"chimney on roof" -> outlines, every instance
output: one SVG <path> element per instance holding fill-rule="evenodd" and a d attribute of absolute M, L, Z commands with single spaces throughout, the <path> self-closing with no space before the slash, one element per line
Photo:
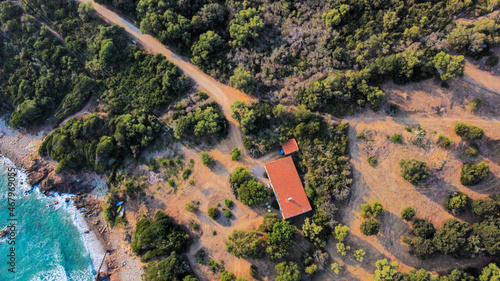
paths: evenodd
<path fill-rule="evenodd" d="M 290 197 L 289 196 L 288 201 L 292 201 L 292 197 Z"/>

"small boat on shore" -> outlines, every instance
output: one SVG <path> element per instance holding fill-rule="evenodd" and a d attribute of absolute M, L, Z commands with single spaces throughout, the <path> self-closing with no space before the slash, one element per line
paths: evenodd
<path fill-rule="evenodd" d="M 117 207 L 123 204 L 124 202 L 125 201 L 121 201 L 116 204 Z"/>
<path fill-rule="evenodd" d="M 122 217 L 124 214 L 125 208 L 124 206 L 118 214 L 118 216 Z"/>
<path fill-rule="evenodd" d="M 117 214 L 118 213 L 121 211 L 122 207 L 121 205 L 120 205 L 117 210 Z"/>

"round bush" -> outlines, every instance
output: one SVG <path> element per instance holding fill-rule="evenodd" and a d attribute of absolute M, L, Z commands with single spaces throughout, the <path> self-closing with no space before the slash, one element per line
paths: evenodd
<path fill-rule="evenodd" d="M 360 229 L 363 234 L 367 236 L 377 235 L 379 233 L 380 223 L 376 220 L 371 218 L 366 220 L 361 224 Z"/>
<path fill-rule="evenodd" d="M 211 207 L 209 208 L 207 213 L 209 217 L 215 220 L 218 218 L 220 214 L 218 209 L 214 207 Z"/>
<path fill-rule="evenodd" d="M 460 180 L 462 184 L 468 186 L 477 184 L 487 177 L 490 171 L 489 166 L 486 162 L 483 161 L 477 164 L 463 164 Z"/>
<path fill-rule="evenodd" d="M 427 166 L 426 163 L 415 159 L 412 159 L 408 161 L 403 160 L 400 162 L 401 170 L 401 174 L 405 180 L 406 180 L 414 185 L 418 185 L 419 182 L 427 178 L 429 174 L 427 170 Z"/>
<path fill-rule="evenodd" d="M 403 209 L 401 213 L 401 218 L 405 220 L 405 221 L 409 221 L 413 219 L 416 213 L 415 209 L 411 207 L 407 207 Z"/>

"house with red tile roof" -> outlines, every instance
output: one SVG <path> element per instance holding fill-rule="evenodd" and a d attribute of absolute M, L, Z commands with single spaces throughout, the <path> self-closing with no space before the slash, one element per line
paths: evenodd
<path fill-rule="evenodd" d="M 276 160 L 265 165 L 265 168 L 277 200 L 283 217 L 285 219 L 291 218 L 302 214 L 311 211 L 312 209 L 297 171 L 291 156 L 290 156 Z"/>
<path fill-rule="evenodd" d="M 287 155 L 299 151 L 299 148 L 295 138 L 292 138 L 284 143 L 282 146 L 282 153 L 280 154 Z"/>

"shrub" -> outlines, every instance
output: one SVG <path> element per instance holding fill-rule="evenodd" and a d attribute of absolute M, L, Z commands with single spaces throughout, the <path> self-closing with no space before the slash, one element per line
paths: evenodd
<path fill-rule="evenodd" d="M 359 138 L 364 139 L 365 137 L 363 132 L 359 133 L 356 135 L 356 138 Z"/>
<path fill-rule="evenodd" d="M 262 232 L 268 233 L 273 231 L 273 228 L 275 224 L 281 221 L 275 213 L 266 213 L 264 216 L 264 218 L 263 223 L 259 226 L 259 230 Z"/>
<path fill-rule="evenodd" d="M 234 206 L 234 205 L 233 201 L 229 200 L 230 199 L 225 199 L 224 202 L 225 206 L 230 209 Z"/>
<path fill-rule="evenodd" d="M 203 264 L 205 260 L 206 256 L 206 252 L 202 249 L 201 249 L 197 251 L 195 255 L 196 259 L 196 260 L 198 263 Z"/>
<path fill-rule="evenodd" d="M 336 262 L 332 263 L 331 268 L 331 269 L 335 274 L 339 274 L 342 269 L 342 267 L 339 263 Z"/>
<path fill-rule="evenodd" d="M 436 251 L 431 239 L 425 239 L 421 237 L 418 237 L 412 241 L 412 251 L 415 256 L 420 259 L 426 259 L 431 257 Z"/>
<path fill-rule="evenodd" d="M 426 163 L 415 159 L 412 159 L 408 161 L 402 160 L 400 162 L 401 170 L 401 174 L 405 180 L 406 180 L 414 185 L 418 185 L 419 182 L 427 178 L 429 174 L 427 170 L 427 166 Z"/>
<path fill-rule="evenodd" d="M 215 220 L 219 217 L 220 213 L 218 209 L 214 207 L 211 207 L 209 208 L 207 213 L 209 217 Z"/>
<path fill-rule="evenodd" d="M 335 238 L 340 242 L 344 242 L 346 239 L 350 231 L 350 228 L 347 226 L 340 224 L 336 225 L 334 230 L 335 236 Z"/>
<path fill-rule="evenodd" d="M 368 159 L 369 164 L 373 167 L 375 167 L 377 163 L 377 159 L 375 157 L 369 156 Z"/>
<path fill-rule="evenodd" d="M 256 266 L 252 264 L 250 267 L 250 276 L 254 278 L 256 278 L 258 274 L 258 270 L 257 266 Z"/>
<path fill-rule="evenodd" d="M 267 179 L 269 179 L 268 175 L 266 171 L 263 172 L 263 177 Z"/>
<path fill-rule="evenodd" d="M 486 162 L 483 161 L 477 164 L 463 164 L 460 180 L 462 184 L 468 186 L 477 184 L 487 177 L 490 171 L 489 166 Z"/>
<path fill-rule="evenodd" d="M 433 244 L 436 248 L 440 252 L 447 255 L 451 255 L 455 257 L 468 257 L 470 256 L 469 252 L 468 241 L 469 236 L 471 232 L 470 226 L 464 222 L 460 222 L 454 219 L 451 219 L 444 223 L 443 227 L 439 228 L 434 235 L 433 240 Z"/>
<path fill-rule="evenodd" d="M 454 129 L 456 134 L 460 136 L 464 139 L 469 140 L 480 139 L 484 136 L 484 131 L 480 128 L 476 126 L 472 125 L 468 125 L 464 123 L 456 123 Z"/>
<path fill-rule="evenodd" d="M 391 137 L 391 141 L 394 143 L 402 143 L 402 135 L 400 134 L 395 134 Z"/>
<path fill-rule="evenodd" d="M 360 206 L 362 211 L 360 215 L 364 218 L 374 217 L 378 217 L 384 210 L 384 209 L 380 202 L 376 201 L 373 201 L 373 202 L 365 204 L 361 204 Z"/>
<path fill-rule="evenodd" d="M 187 180 L 192 173 L 192 170 L 190 169 L 185 169 L 182 173 L 182 178 L 185 180 Z"/>
<path fill-rule="evenodd" d="M 397 278 L 400 273 L 398 271 L 399 266 L 397 262 L 396 261 L 392 262 L 390 262 L 386 259 L 382 259 L 384 260 L 378 260 L 376 263 L 376 268 L 375 272 L 373 276 L 373 280 L 375 281 L 396 280 L 400 280 Z"/>
<path fill-rule="evenodd" d="M 405 221 L 409 221 L 413 219 L 416 214 L 416 212 L 414 208 L 411 207 L 407 207 L 403 209 L 401 213 L 401 218 L 405 220 Z"/>
<path fill-rule="evenodd" d="M 484 246 L 486 253 L 492 256 L 496 256 L 500 255 L 500 218 L 486 220 L 482 222 L 474 224 L 473 227 L 474 233 L 478 235 L 481 241 Z"/>
<path fill-rule="evenodd" d="M 278 275 L 276 279 L 276 281 L 299 281 L 301 278 L 301 274 L 300 269 L 298 264 L 294 262 L 284 262 L 277 264 L 275 267 L 278 273 Z"/>
<path fill-rule="evenodd" d="M 209 152 L 203 151 L 201 154 L 201 158 L 203 165 L 208 166 L 206 167 L 211 167 L 215 164 L 215 160 L 207 153 Z"/>
<path fill-rule="evenodd" d="M 234 230 L 232 234 L 228 237 L 228 241 L 225 241 L 226 251 L 232 254 L 238 258 L 261 258 L 264 256 L 266 248 L 266 241 L 262 233 L 255 231 Z"/>
<path fill-rule="evenodd" d="M 366 220 L 361 223 L 360 229 L 363 234 L 367 236 L 377 235 L 379 232 L 380 227 L 380 223 L 376 220 L 371 218 Z"/>
<path fill-rule="evenodd" d="M 168 179 L 167 182 L 169 186 L 174 187 L 175 187 L 175 181 L 172 179 Z"/>
<path fill-rule="evenodd" d="M 194 212 L 197 208 L 194 204 L 190 202 L 191 203 L 187 203 L 184 208 L 186 211 L 190 212 Z"/>
<path fill-rule="evenodd" d="M 269 192 L 265 185 L 256 179 L 250 180 L 242 184 L 237 190 L 239 196 L 239 200 L 244 204 L 250 206 L 256 206 L 260 204 L 264 203 L 268 201 L 270 196 Z"/>
<path fill-rule="evenodd" d="M 477 215 L 481 217 L 491 217 L 497 215 L 499 211 L 499 204 L 494 200 L 489 198 L 487 199 L 481 199 L 473 200 L 472 205 L 472 212 Z"/>
<path fill-rule="evenodd" d="M 466 149 L 465 152 L 468 155 L 473 157 L 477 156 L 479 152 L 478 149 L 472 148 L 474 147 L 470 147 Z"/>
<path fill-rule="evenodd" d="M 359 261 L 357 262 L 362 262 L 366 254 L 366 251 L 365 253 L 364 249 L 359 249 L 354 251 L 354 256 L 355 260 Z"/>
<path fill-rule="evenodd" d="M 195 184 L 195 180 L 193 179 L 191 179 L 191 181 L 190 179 L 188 183 L 192 186 Z"/>
<path fill-rule="evenodd" d="M 319 267 L 315 264 L 310 264 L 312 265 L 307 266 L 304 271 L 305 271 L 305 272 L 308 276 L 312 276 L 317 272 L 318 268 Z"/>
<path fill-rule="evenodd" d="M 231 211 L 227 209 L 226 209 L 223 214 L 226 218 L 231 218 L 233 215 Z"/>
<path fill-rule="evenodd" d="M 483 100 L 480 98 L 475 98 L 470 102 L 469 107 L 469 108 L 472 112 L 473 111 L 477 109 L 483 104 Z"/>
<path fill-rule="evenodd" d="M 189 223 L 189 227 L 194 230 L 196 231 L 199 230 L 200 227 L 198 223 L 197 223 L 193 220 L 192 219 Z"/>
<path fill-rule="evenodd" d="M 234 148 L 231 153 L 231 160 L 233 161 L 237 161 L 241 159 L 242 157 L 241 153 L 241 149 L 237 148 Z"/>
<path fill-rule="evenodd" d="M 430 221 L 423 219 L 416 219 L 412 225 L 412 233 L 413 235 L 427 239 L 432 238 L 436 231 L 435 227 L 434 226 Z"/>
<path fill-rule="evenodd" d="M 454 213 L 456 212 L 463 211 L 467 205 L 468 201 L 468 196 L 465 194 L 461 192 L 453 192 L 446 201 L 445 205 L 447 209 L 453 211 Z"/>
<path fill-rule="evenodd" d="M 444 148 L 448 147 L 452 144 L 452 140 L 449 138 L 440 134 L 438 137 L 437 144 L 439 146 Z"/>
<path fill-rule="evenodd" d="M 351 249 L 350 246 L 343 244 L 345 243 L 340 242 L 336 244 L 337 252 L 339 254 L 342 256 L 346 256 L 346 252 L 350 250 Z"/>

